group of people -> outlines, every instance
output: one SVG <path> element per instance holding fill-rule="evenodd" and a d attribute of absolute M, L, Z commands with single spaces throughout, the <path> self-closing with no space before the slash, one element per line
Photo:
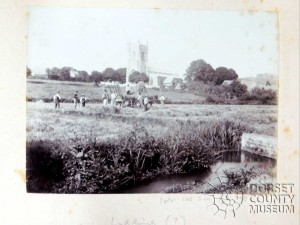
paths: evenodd
<path fill-rule="evenodd" d="M 81 107 L 85 107 L 86 103 L 86 98 L 84 94 L 80 95 L 82 96 L 80 98 L 77 90 L 74 95 L 74 96 L 73 100 L 75 109 L 80 105 Z M 55 104 L 55 109 L 56 109 L 60 108 L 60 104 L 61 100 L 62 100 L 60 95 L 60 91 L 58 90 L 56 94 L 54 95 L 53 100 Z"/>
<path fill-rule="evenodd" d="M 81 94 L 81 96 L 79 99 L 78 91 L 76 91 L 74 95 L 74 99 L 73 100 L 75 108 L 75 110 L 77 106 L 80 105 L 81 107 L 85 107 L 86 102 L 86 98 L 84 94 Z"/>
<path fill-rule="evenodd" d="M 119 96 L 113 91 L 109 97 L 109 93 L 108 95 L 107 90 L 104 90 L 104 92 L 102 95 L 103 106 L 107 106 L 110 98 L 111 102 L 109 103 L 113 106 L 120 104 L 121 107 L 122 103 L 122 98 Z M 86 98 L 84 94 L 81 94 L 81 97 L 79 97 L 78 91 L 76 91 L 73 99 L 75 109 L 79 106 L 83 107 L 81 108 L 85 107 L 86 103 Z M 143 97 L 141 94 L 140 94 L 137 99 L 139 102 L 141 104 L 139 105 L 144 107 L 144 111 L 147 111 L 148 109 L 149 103 L 149 99 L 147 95 Z M 53 100 L 55 104 L 55 109 L 56 109 L 60 108 L 60 104 L 61 100 L 60 92 L 59 89 L 55 95 L 54 94 Z M 164 105 L 165 97 L 162 95 L 159 99 L 161 103 L 161 105 Z"/>
<path fill-rule="evenodd" d="M 121 105 L 122 103 L 122 98 L 115 93 L 115 91 L 112 92 L 110 96 L 109 95 L 107 92 L 107 91 L 105 88 L 103 95 L 102 93 L 103 106 L 107 106 L 108 104 L 109 99 L 111 99 L 111 102 L 110 102 L 112 106 L 115 106 L 119 104 Z"/>

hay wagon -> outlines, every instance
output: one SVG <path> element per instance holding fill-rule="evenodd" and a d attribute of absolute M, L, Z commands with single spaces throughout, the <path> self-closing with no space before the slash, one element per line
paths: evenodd
<path fill-rule="evenodd" d="M 128 94 L 123 95 L 121 88 L 119 84 L 112 84 L 110 85 L 106 85 L 105 88 L 108 92 L 109 96 L 110 94 L 110 97 L 113 92 L 115 93 L 117 97 L 116 98 L 116 105 L 118 105 L 122 107 L 140 107 L 140 104 L 138 100 L 135 96 L 131 95 L 134 93 Z"/>
<path fill-rule="evenodd" d="M 117 97 L 116 98 L 116 105 L 123 107 L 141 108 L 143 105 L 143 100 L 140 101 L 135 95 L 132 95 L 136 92 L 131 92 L 128 94 L 123 95 L 121 88 L 119 84 L 112 84 L 110 85 L 106 85 L 105 88 L 106 89 L 108 90 L 108 94 L 111 95 L 113 92 L 116 93 Z M 137 91 L 140 95 L 145 96 L 147 95 L 147 91 L 146 88 L 141 88 L 140 86 L 142 85 L 137 84 Z M 149 100 L 149 104 L 152 106 L 153 103 L 158 101 L 158 96 L 148 96 Z"/>

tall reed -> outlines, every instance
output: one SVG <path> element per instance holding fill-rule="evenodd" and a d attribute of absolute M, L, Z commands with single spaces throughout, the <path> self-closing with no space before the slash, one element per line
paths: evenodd
<path fill-rule="evenodd" d="M 118 139 L 108 139 L 96 142 L 96 137 L 89 137 L 88 140 L 83 140 L 77 135 L 66 142 L 64 147 L 60 145 L 61 151 L 55 153 L 63 162 L 64 167 L 61 171 L 65 181 L 55 184 L 52 189 L 50 187 L 48 192 L 71 193 L 95 193 L 112 192 L 129 187 L 148 179 L 161 175 L 187 173 L 193 171 L 201 169 L 206 169 L 213 165 L 220 156 L 220 153 L 224 151 L 239 148 L 239 140 L 244 128 L 240 125 L 227 121 L 208 124 L 198 124 L 187 122 L 180 125 L 174 123 L 167 135 L 158 136 L 150 135 L 144 126 L 135 126 L 133 130 L 129 130 Z M 31 172 L 34 166 L 28 164 Z M 30 143 L 27 151 L 32 151 Z"/>

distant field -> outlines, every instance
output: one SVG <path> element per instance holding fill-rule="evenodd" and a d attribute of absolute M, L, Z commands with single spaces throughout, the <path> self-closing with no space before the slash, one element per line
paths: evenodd
<path fill-rule="evenodd" d="M 167 135 L 172 133 L 173 128 L 176 129 L 185 124 L 193 123 L 198 124 L 205 124 L 221 122 L 227 120 L 246 127 L 248 132 L 252 132 L 276 136 L 277 118 L 277 106 L 255 106 L 243 105 L 239 106 L 231 105 L 164 105 L 166 106 L 155 105 L 148 111 L 144 113 L 141 109 L 129 108 L 116 108 L 108 107 L 104 108 L 101 104 L 88 104 L 84 109 L 73 109 L 73 104 L 67 103 L 63 103 L 60 110 L 54 110 L 54 104 L 50 103 L 27 103 L 27 134 L 28 140 L 41 140 L 45 139 L 58 140 L 65 140 L 74 137 L 74 134 L 90 137 L 97 137 L 98 139 L 113 138 L 117 138 L 126 132 L 135 129 L 137 125 L 142 126 L 152 135 L 157 136 Z"/>
<path fill-rule="evenodd" d="M 90 103 L 94 100 L 100 101 L 104 88 L 95 86 L 91 83 L 62 81 L 40 80 L 34 80 L 32 79 L 27 81 L 27 97 L 32 98 L 36 100 L 51 99 L 58 89 L 60 90 L 62 98 L 72 100 L 74 92 L 77 90 L 79 94 L 84 93 L 88 100 L 86 108 L 74 110 L 72 104 L 62 102 L 60 110 L 55 110 L 53 104 L 40 102 L 38 103 L 29 102 L 27 120 L 28 138 L 33 139 L 45 138 L 56 139 L 65 139 L 64 135 L 73 133 L 74 132 L 87 134 L 93 132 L 99 137 L 104 137 L 108 136 L 113 137 L 117 134 L 121 134 L 125 130 L 132 129 L 135 123 L 143 120 L 142 124 L 154 134 L 168 132 L 171 126 L 177 125 L 183 122 L 204 123 L 227 120 L 242 124 L 251 132 L 261 133 L 275 136 L 277 123 L 277 106 L 243 105 L 182 105 L 178 104 L 166 105 L 163 107 L 155 103 L 149 111 L 144 112 L 140 109 L 125 108 L 117 109 L 117 113 L 111 107 L 105 108 L 99 103 Z M 189 103 L 199 103 L 205 100 L 201 97 L 193 94 L 167 91 L 163 93 L 166 98 L 174 102 Z M 148 95 L 160 95 L 161 91 L 153 89 L 148 89 Z M 121 89 L 125 92 L 124 88 Z"/>
<path fill-rule="evenodd" d="M 60 91 L 61 97 L 66 100 L 72 100 L 74 94 L 76 90 L 80 94 L 84 94 L 91 101 L 95 102 L 99 102 L 104 91 L 104 87 L 102 86 L 98 87 L 93 85 L 95 83 L 74 82 L 64 81 L 40 80 L 32 79 L 27 79 L 27 99 L 36 101 L 46 99 L 51 99 L 59 89 Z M 163 93 L 166 99 L 171 101 L 174 103 L 203 103 L 206 98 L 189 93 L 168 91 L 161 92 L 155 89 L 147 89 L 148 95 L 157 95 L 159 96 Z M 123 86 L 122 91 L 125 95 L 125 89 Z"/>

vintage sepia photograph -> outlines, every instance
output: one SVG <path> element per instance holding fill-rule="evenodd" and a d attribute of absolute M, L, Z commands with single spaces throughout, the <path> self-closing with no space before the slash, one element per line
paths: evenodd
<path fill-rule="evenodd" d="M 269 188 L 277 180 L 277 146 L 279 50 L 278 35 L 278 14 L 270 12 L 260 12 L 208 10 L 157 9 L 89 8 L 30 7 L 28 11 L 26 98 L 26 183 L 27 193 L 101 194 L 198 193 L 250 193 L 258 191 L 253 187 L 263 184 Z"/>

